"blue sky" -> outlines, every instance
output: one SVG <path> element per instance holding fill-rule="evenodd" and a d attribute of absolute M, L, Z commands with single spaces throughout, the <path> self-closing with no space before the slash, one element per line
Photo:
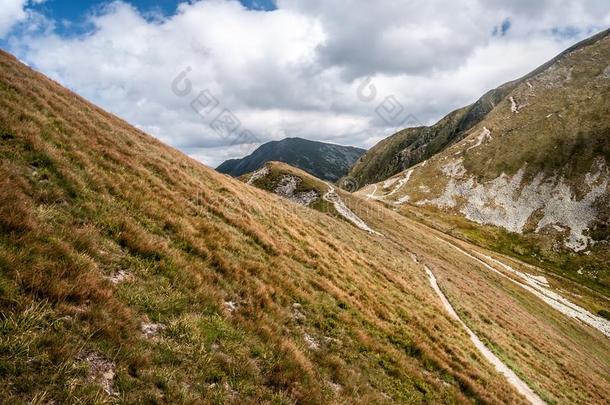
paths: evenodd
<path fill-rule="evenodd" d="M 106 4 L 110 3 L 112 0 L 47 0 L 39 4 L 31 4 L 30 8 L 57 22 L 57 32 L 65 36 L 72 36 L 81 34 L 87 31 L 90 27 L 83 23 L 87 15 L 97 11 Z M 174 14 L 179 3 L 187 2 L 189 0 L 122 0 L 132 5 L 145 15 L 157 15 L 170 16 Z M 271 11 L 277 8 L 273 0 L 239 0 L 241 4 L 249 9 Z"/>
<path fill-rule="evenodd" d="M 40 11 L 49 16 L 57 20 L 79 21 L 88 12 L 102 4 L 110 2 L 107 0 L 46 0 L 45 2 L 30 6 L 34 9 Z M 174 13 L 178 4 L 188 0 L 125 0 L 125 2 L 130 3 L 142 12 L 160 12 L 167 16 Z M 276 8 L 273 0 L 239 0 L 243 5 L 251 9 L 257 9 L 272 10 Z"/>
<path fill-rule="evenodd" d="M 87 18 L 90 14 L 97 13 L 106 5 L 114 0 L 45 0 L 38 2 L 30 1 L 27 5 L 28 9 L 39 13 L 55 23 L 55 32 L 64 37 L 75 37 L 90 32 L 92 28 Z M 178 4 L 190 1 L 188 0 L 121 0 L 132 5 L 143 15 L 151 18 L 160 15 L 167 17 L 175 14 Z M 238 0 L 242 5 L 250 10 L 267 11 L 272 11 L 276 9 L 275 0 Z M 0 38 L 0 48 L 9 48 L 5 38 Z"/>

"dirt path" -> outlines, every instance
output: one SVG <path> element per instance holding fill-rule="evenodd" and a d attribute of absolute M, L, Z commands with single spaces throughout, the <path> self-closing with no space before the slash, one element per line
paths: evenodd
<path fill-rule="evenodd" d="M 567 299 L 552 290 L 537 278 L 522 272 L 518 271 L 510 266 L 491 257 L 481 254 L 482 257 L 490 262 L 503 268 L 504 271 L 499 270 L 480 258 L 441 238 L 437 238 L 466 256 L 476 261 L 489 270 L 511 281 L 519 286 L 535 295 L 556 310 L 569 317 L 577 319 L 590 326 L 598 330 L 606 336 L 610 338 L 610 322 L 602 318 L 591 313 L 585 309 L 571 302 Z M 512 274 L 518 277 L 521 281 L 508 276 L 505 272 Z"/>
<path fill-rule="evenodd" d="M 329 188 L 327 192 L 322 196 L 324 200 L 333 204 L 336 211 L 342 216 L 346 219 L 351 222 L 359 228 L 370 233 L 380 236 L 384 236 L 382 234 L 376 231 L 371 228 L 360 218 L 347 207 L 336 192 L 334 187 L 327 183 L 327 185 Z"/>
<path fill-rule="evenodd" d="M 383 197 L 375 195 L 378 189 L 377 183 L 372 185 L 368 186 L 368 189 L 371 189 L 372 187 L 372 191 L 364 196 L 367 198 L 365 199 L 370 200 L 374 200 L 383 201 Z"/>
<path fill-rule="evenodd" d="M 428 266 L 424 265 L 424 268 L 428 276 L 431 286 L 441 301 L 445 309 L 449 314 L 453 318 L 465 329 L 474 345 L 479 351 L 495 368 L 500 374 L 504 375 L 508 381 L 517 391 L 528 399 L 530 403 L 537 405 L 546 403 L 523 381 L 505 364 L 487 348 L 468 326 L 462 321 L 438 285 L 437 281 L 433 273 Z"/>
<path fill-rule="evenodd" d="M 383 196 L 384 199 L 393 195 L 403 188 L 408 182 L 414 170 L 415 169 L 409 169 L 399 181 L 398 179 L 398 184 L 395 186 L 391 192 Z"/>
<path fill-rule="evenodd" d="M 269 173 L 269 169 L 266 165 L 264 167 L 256 171 L 251 175 L 246 184 L 251 185 L 256 181 L 268 175 Z"/>

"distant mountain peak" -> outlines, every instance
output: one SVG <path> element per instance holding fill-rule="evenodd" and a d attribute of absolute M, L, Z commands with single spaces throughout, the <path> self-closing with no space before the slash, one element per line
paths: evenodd
<path fill-rule="evenodd" d="M 241 159 L 233 159 L 223 162 L 216 170 L 222 173 L 229 174 L 236 177 L 259 169 L 266 163 L 270 161 L 278 161 L 291 165 L 307 172 L 321 179 L 334 182 L 346 175 L 350 167 L 365 151 L 364 149 L 309 140 L 298 137 L 290 137 L 281 140 L 271 141 L 262 145 L 251 154 Z"/>

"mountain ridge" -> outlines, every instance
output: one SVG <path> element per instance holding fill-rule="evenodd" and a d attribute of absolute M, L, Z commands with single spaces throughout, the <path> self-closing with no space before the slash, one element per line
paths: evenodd
<path fill-rule="evenodd" d="M 487 92 L 474 103 L 451 112 L 430 127 L 416 127 L 404 129 L 381 141 L 370 149 L 352 166 L 348 176 L 356 180 L 361 187 L 384 180 L 431 157 L 464 138 L 469 130 L 479 123 L 517 86 L 525 82 L 564 58 L 573 52 L 588 46 L 608 36 L 609 30 L 604 30 L 570 47 L 539 67 L 519 78 L 505 83 Z"/>
<path fill-rule="evenodd" d="M 496 106 L 458 142 L 426 160 L 392 177 L 361 190 L 360 194 L 398 206 L 407 215 L 424 216 L 446 229 L 452 226 L 457 233 L 523 259 L 540 264 L 544 261 L 556 271 L 604 290 L 608 289 L 608 259 L 610 195 L 608 184 L 610 157 L 609 127 L 610 105 L 605 95 L 610 91 L 608 60 L 610 56 L 610 31 L 606 30 L 567 50 L 518 82 L 500 103 Z"/>
<path fill-rule="evenodd" d="M 291 137 L 278 141 L 271 141 L 262 145 L 251 154 L 241 159 L 232 159 L 224 162 L 216 168 L 217 171 L 237 177 L 259 169 L 268 161 L 279 161 L 290 164 L 308 172 L 317 177 L 334 182 L 346 175 L 353 162 L 364 153 L 365 149 L 313 141 L 297 137 Z"/>

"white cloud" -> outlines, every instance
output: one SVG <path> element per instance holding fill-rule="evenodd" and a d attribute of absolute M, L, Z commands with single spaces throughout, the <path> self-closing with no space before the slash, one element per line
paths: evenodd
<path fill-rule="evenodd" d="M 49 28 L 53 28 L 53 23 L 40 14 L 33 12 L 28 6 L 43 4 L 47 0 L 0 0 L 0 41 L 4 40 L 14 29 L 22 24 L 28 24 L 21 30 L 24 32 L 39 30 L 42 23 Z"/>
<path fill-rule="evenodd" d="M 270 12 L 248 10 L 235 1 L 209 0 L 181 4 L 176 15 L 151 19 L 123 2 L 113 2 L 89 18 L 94 30 L 79 37 L 64 38 L 50 30 L 17 33 L 10 43 L 19 57 L 88 98 L 160 138 L 211 165 L 244 153 L 245 148 L 230 145 L 236 140 L 219 137 L 209 126 L 212 116 L 201 117 L 192 110 L 189 103 L 201 90 L 208 89 L 219 104 L 216 113 L 227 107 L 261 141 L 294 136 L 369 147 L 391 132 L 396 123 L 384 123 L 375 113 L 376 106 L 391 94 L 420 121 L 429 124 L 451 110 L 472 102 L 489 89 L 530 71 L 579 39 L 610 25 L 610 11 L 605 0 L 484 1 L 396 0 L 365 1 L 279 0 L 277 10 Z M 188 66 L 192 69 L 187 76 L 194 88 L 190 96 L 178 97 L 171 90 L 172 80 Z M 378 95 L 373 102 L 363 102 L 357 95 L 357 87 L 366 76 L 371 76 Z M 511 24 L 504 36 L 491 35 L 506 20 Z"/>
<path fill-rule="evenodd" d="M 28 0 L 2 0 L 2 4 L 0 6 L 0 39 L 4 38 L 14 25 L 26 18 L 26 13 L 24 8 Z"/>

